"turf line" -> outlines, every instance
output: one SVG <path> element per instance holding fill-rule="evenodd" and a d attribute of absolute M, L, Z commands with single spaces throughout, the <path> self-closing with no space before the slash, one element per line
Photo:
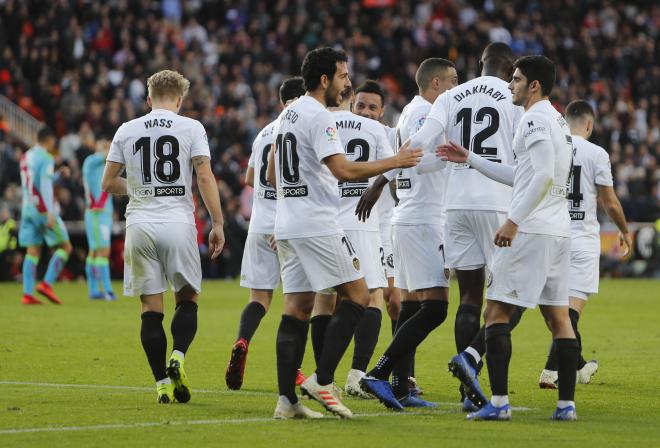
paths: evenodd
<path fill-rule="evenodd" d="M 99 430 L 118 429 L 127 429 L 151 427 L 183 426 L 186 425 L 221 425 L 255 423 L 280 423 L 272 417 L 257 417 L 259 418 L 228 419 L 188 420 L 190 421 L 181 420 L 158 422 L 142 422 L 126 424 L 110 424 L 75 426 L 53 427 L 44 427 L 13 429 L 0 429 L 0 435 L 5 434 L 17 434 L 51 432 L 69 432 Z M 433 412 L 397 413 L 393 412 L 377 413 L 356 414 L 353 419 L 358 419 L 372 417 L 388 417 L 429 416 L 454 413 L 455 412 L 438 410 Z M 340 419 L 329 416 L 325 421 L 336 421 Z M 321 420 L 313 420 L 318 423 Z"/>

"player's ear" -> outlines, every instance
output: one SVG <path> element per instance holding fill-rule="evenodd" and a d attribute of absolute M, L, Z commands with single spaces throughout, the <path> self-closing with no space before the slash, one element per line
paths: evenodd
<path fill-rule="evenodd" d="M 320 79 L 321 83 L 321 86 L 325 89 L 328 87 L 329 83 L 329 79 L 327 75 L 326 74 L 322 74 Z"/>
<path fill-rule="evenodd" d="M 147 103 L 149 107 L 152 107 L 152 100 L 150 96 L 147 96 Z"/>

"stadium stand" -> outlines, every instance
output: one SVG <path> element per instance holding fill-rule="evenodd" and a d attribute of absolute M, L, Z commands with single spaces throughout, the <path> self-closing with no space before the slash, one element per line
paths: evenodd
<path fill-rule="evenodd" d="M 418 62 L 430 55 L 454 60 L 461 82 L 477 76 L 477 57 L 489 41 L 506 41 L 517 54 L 543 53 L 558 63 L 558 87 L 551 97 L 559 111 L 572 99 L 587 98 L 600 115 L 592 140 L 610 151 L 616 188 L 629 221 L 652 222 L 660 218 L 660 170 L 658 163 L 660 96 L 660 50 L 658 43 L 660 8 L 656 2 L 591 0 L 571 1 L 446 1 L 368 2 L 331 0 L 319 1 L 253 0 L 217 2 L 199 0 L 129 1 L 0 1 L 0 93 L 39 120 L 53 127 L 60 136 L 58 166 L 67 165 L 72 173 L 58 184 L 57 197 L 65 221 L 81 221 L 84 208 L 80 167 L 98 135 L 112 135 L 120 123 L 145 113 L 145 78 L 153 72 L 167 67 L 182 72 L 192 83 L 183 113 L 202 121 L 207 129 L 227 225 L 227 246 L 220 263 L 205 263 L 205 276 L 233 277 L 238 274 L 250 210 L 250 193 L 243 180 L 253 136 L 278 113 L 277 87 L 284 78 L 298 73 L 302 58 L 309 49 L 324 45 L 343 47 L 348 53 L 354 86 L 368 78 L 378 79 L 388 88 L 388 120 L 393 123 L 415 89 L 414 74 Z M 20 182 L 17 162 L 27 143 L 15 138 L 4 116 L 0 117 L 0 225 L 20 218 Z M 207 219 L 203 207 L 198 209 L 198 228 L 206 233 Z M 125 204 L 116 200 L 116 218 L 120 221 Z"/>

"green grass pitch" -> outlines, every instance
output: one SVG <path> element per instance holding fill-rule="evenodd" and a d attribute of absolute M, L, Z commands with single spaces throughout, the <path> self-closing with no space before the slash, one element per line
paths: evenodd
<path fill-rule="evenodd" d="M 84 283 L 59 284 L 55 287 L 65 305 L 20 306 L 20 284 L 0 284 L 0 447 L 46 446 L 251 446 L 369 447 L 474 446 L 554 446 L 660 446 L 660 395 L 656 380 L 660 374 L 659 282 L 646 280 L 604 280 L 599 295 L 589 301 L 581 327 L 587 359 L 597 358 L 601 366 L 591 385 L 577 385 L 578 423 L 568 424 L 548 421 L 556 401 L 556 391 L 539 390 L 537 382 L 550 340 L 538 311 L 528 312 L 513 334 L 513 357 L 510 370 L 510 397 L 513 406 L 527 409 L 514 411 L 512 422 L 467 422 L 458 405 L 457 383 L 446 370 L 447 361 L 454 352 L 453 318 L 457 304 L 457 287 L 453 283 L 449 319 L 422 344 L 417 353 L 417 377 L 425 392 L 425 398 L 443 403 L 438 410 L 395 414 L 375 402 L 346 398 L 346 403 L 359 417 L 344 422 L 329 416 L 321 421 L 276 421 L 271 419 L 276 401 L 275 334 L 281 309 L 280 292 L 251 344 L 243 392 L 227 392 L 224 383 L 224 372 L 247 293 L 234 282 L 206 281 L 201 298 L 199 331 L 185 363 L 194 389 L 190 404 L 158 405 L 152 380 L 139 340 L 139 308 L 136 299 L 121 298 L 115 303 L 87 301 Z M 373 364 L 390 340 L 390 322 L 385 317 Z M 337 371 L 336 380 L 343 387 L 350 360 L 352 345 Z M 313 371 L 313 355 L 309 344 L 304 363 L 304 372 Z M 166 326 L 172 316 L 172 296 L 167 296 Z M 480 379 L 488 391 L 486 373 Z M 321 410 L 315 402 L 309 406 Z"/>

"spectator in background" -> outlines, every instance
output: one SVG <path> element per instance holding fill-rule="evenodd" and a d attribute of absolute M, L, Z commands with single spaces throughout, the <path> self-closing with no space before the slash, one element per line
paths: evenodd
<path fill-rule="evenodd" d="M 516 54 L 543 53 L 557 63 L 557 86 L 551 100 L 560 111 L 574 98 L 587 98 L 597 111 L 597 123 L 591 139 L 611 152 L 616 188 L 630 221 L 660 219 L 657 193 L 660 134 L 660 47 L 658 43 L 658 6 L 653 2 L 613 2 L 606 0 L 583 2 L 534 2 L 523 0 L 495 2 L 416 0 L 390 3 L 387 7 L 366 7 L 360 0 L 328 0 L 324 9 L 312 0 L 289 1 L 211 2 L 170 0 L 131 2 L 50 2 L 9 0 L 0 5 L 0 92 L 56 129 L 62 139 L 60 161 L 71 168 L 71 182 L 62 183 L 76 205 L 81 202 L 80 169 L 95 134 L 115 132 L 119 124 L 147 112 L 144 93 L 145 77 L 163 67 L 182 71 L 193 83 L 181 111 L 206 125 L 215 173 L 227 189 L 223 203 L 227 223 L 236 212 L 230 204 L 244 189 L 242 177 L 255 133 L 277 115 L 277 87 L 285 76 L 298 73 L 305 52 L 317 46 L 342 46 L 348 54 L 354 83 L 377 77 L 389 91 L 385 117 L 394 125 L 399 111 L 415 93 L 414 74 L 420 61 L 433 55 L 454 61 L 461 81 L 478 76 L 476 62 L 483 48 L 492 40 L 509 41 Z M 8 164 L 16 164 L 18 159 L 12 151 L 0 148 L 0 192 L 10 187 Z M 115 215 L 122 220 L 125 204 L 115 202 Z"/>

